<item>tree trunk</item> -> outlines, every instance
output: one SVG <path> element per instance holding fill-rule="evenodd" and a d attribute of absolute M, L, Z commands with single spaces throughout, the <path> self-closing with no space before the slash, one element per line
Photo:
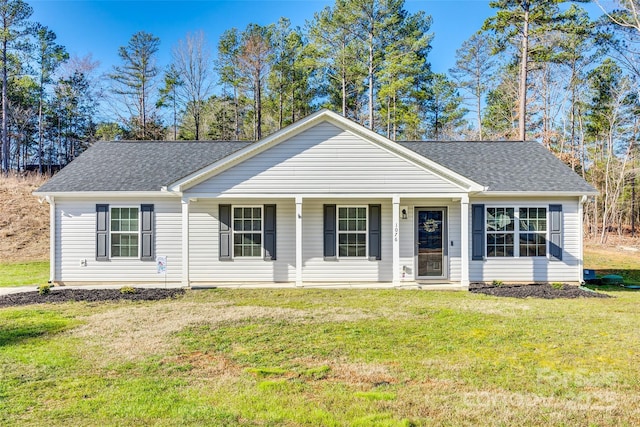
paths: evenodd
<path fill-rule="evenodd" d="M 234 129 L 235 136 L 235 140 L 239 140 L 239 104 L 238 100 L 237 87 L 233 85 L 234 97 L 234 121 L 235 131 Z"/>
<path fill-rule="evenodd" d="M 262 89 L 261 84 L 261 75 L 259 72 L 256 79 L 256 97 L 255 95 L 256 101 L 256 140 L 260 140 L 262 137 L 261 122 L 262 117 L 261 90 Z"/>
<path fill-rule="evenodd" d="M 528 54 L 529 44 L 529 2 L 525 1 L 522 5 L 524 11 L 522 41 L 520 72 L 519 91 L 519 127 L 518 138 L 524 141 L 526 138 L 526 113 L 527 91 Z"/>
<path fill-rule="evenodd" d="M 387 118 L 387 127 L 386 131 L 388 140 L 389 139 L 391 139 L 391 99 L 388 95 L 386 98 Z"/>
<path fill-rule="evenodd" d="M 42 161 L 43 145 L 42 120 L 43 95 L 44 89 L 43 90 L 44 79 L 42 73 L 41 73 L 39 97 L 39 102 L 38 125 L 38 145 L 39 149 L 38 154 L 39 152 L 38 158 L 39 166 L 38 171 L 39 175 L 43 175 L 43 165 Z"/>
<path fill-rule="evenodd" d="M 374 128 L 374 98 L 373 100 L 374 92 L 374 43 L 373 36 L 374 38 L 374 33 L 373 22 L 369 37 L 369 91 L 368 89 L 369 95 L 369 127 L 372 131 Z"/>
<path fill-rule="evenodd" d="M 482 106 L 482 97 L 480 81 L 478 79 L 478 83 L 476 88 L 477 108 L 477 112 L 478 132 L 479 140 L 481 141 L 483 140 L 482 121 L 482 116 L 481 112 Z"/>
<path fill-rule="evenodd" d="M 2 138 L 2 150 L 3 154 L 2 159 L 3 163 L 2 168 L 6 176 L 9 172 L 9 145 L 8 132 L 7 109 L 7 86 L 8 82 L 7 51 L 8 47 L 6 38 L 5 36 L 2 46 L 2 59 L 3 63 L 2 68 Z M 6 23 L 4 27 L 6 28 Z"/>
<path fill-rule="evenodd" d="M 342 62 L 341 84 L 342 96 L 342 115 L 347 118 L 347 91 L 346 87 L 347 83 L 346 68 L 346 61 L 343 53 Z M 346 49 L 345 44 L 344 43 L 342 47 L 344 53 Z"/>
<path fill-rule="evenodd" d="M 177 116 L 176 95 L 176 91 L 175 86 L 174 84 L 173 93 L 173 116 L 174 140 L 175 142 L 177 139 Z"/>

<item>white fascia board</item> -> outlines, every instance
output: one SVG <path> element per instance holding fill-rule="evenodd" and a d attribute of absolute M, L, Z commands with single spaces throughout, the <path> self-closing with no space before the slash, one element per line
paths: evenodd
<path fill-rule="evenodd" d="M 334 112 L 324 109 L 309 116 L 235 153 L 168 186 L 170 191 L 183 191 L 275 145 L 321 122 L 326 121 L 346 131 L 375 143 L 381 148 L 394 155 L 402 157 L 424 169 L 434 173 L 465 191 L 484 191 L 485 187 L 422 156 L 390 140 L 385 137 Z"/>
<path fill-rule="evenodd" d="M 554 191 L 539 191 L 535 192 L 521 191 L 488 191 L 474 194 L 474 196 L 481 197 L 515 197 L 519 198 L 534 197 L 572 197 L 593 196 L 599 194 L 597 191 L 589 192 L 576 192 Z"/>
<path fill-rule="evenodd" d="M 32 195 L 39 197 L 50 197 L 81 198 L 92 199 L 101 198 L 113 198 L 117 197 L 128 198 L 173 198 L 180 197 L 180 195 L 175 193 L 159 191 L 81 191 L 76 192 L 33 192 Z"/>
<path fill-rule="evenodd" d="M 469 196 L 467 192 L 461 192 L 459 193 L 299 193 L 242 193 L 238 194 L 230 193 L 189 193 L 184 194 L 191 199 L 293 199 L 297 198 L 306 199 L 390 199 L 394 197 L 398 197 L 404 199 L 453 199 L 458 200 Z"/>

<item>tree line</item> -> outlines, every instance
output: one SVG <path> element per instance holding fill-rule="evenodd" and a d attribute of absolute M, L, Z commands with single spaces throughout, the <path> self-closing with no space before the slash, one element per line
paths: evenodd
<path fill-rule="evenodd" d="M 586 203 L 586 230 L 604 240 L 610 231 L 622 233 L 640 220 L 633 197 L 638 181 L 638 128 L 640 60 L 639 0 L 618 0 L 610 10 L 601 5 L 602 16 L 594 20 L 583 7 L 589 0 L 496 0 L 489 3 L 496 13 L 456 50 L 456 65 L 445 73 L 432 72 L 429 56 L 433 41 L 431 17 L 423 11 L 409 13 L 403 0 L 341 0 L 313 14 L 303 27 L 293 27 L 287 17 L 265 26 L 252 23 L 241 29 L 229 28 L 215 41 L 208 41 L 202 31 L 190 33 L 171 48 L 171 64 L 158 64 L 159 38 L 143 31 L 133 34 L 127 45 L 118 49 L 119 63 L 105 76 L 96 76 L 97 63 L 91 57 L 71 58 L 52 30 L 29 20 L 33 10 L 24 0 L 0 0 L 0 43 L 2 67 L 2 148 L 0 152 L 3 171 L 35 169 L 42 173 L 65 165 L 96 140 L 258 140 L 321 108 L 329 108 L 393 140 L 537 140 L 600 191 L 600 195 Z M 108 121 L 97 121 L 98 113 L 112 118 Z"/>

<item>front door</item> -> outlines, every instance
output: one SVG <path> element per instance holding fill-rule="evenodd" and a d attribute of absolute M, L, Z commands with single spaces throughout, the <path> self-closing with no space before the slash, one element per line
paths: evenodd
<path fill-rule="evenodd" d="M 447 274 L 446 243 L 447 239 L 446 230 L 446 209 L 442 208 L 418 208 L 416 211 L 416 232 L 417 240 L 416 244 L 417 248 L 416 256 L 417 274 L 417 279 L 439 279 L 446 278 Z"/>

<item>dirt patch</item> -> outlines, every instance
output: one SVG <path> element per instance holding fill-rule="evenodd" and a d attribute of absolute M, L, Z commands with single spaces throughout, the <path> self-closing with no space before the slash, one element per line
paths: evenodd
<path fill-rule="evenodd" d="M 39 199 L 31 194 L 47 180 L 34 174 L 25 177 L 15 176 L 6 177 L 0 176 L 0 222 L 0 261 L 5 262 L 19 262 L 46 260 L 49 255 L 49 203 L 39 203 Z"/>
<path fill-rule="evenodd" d="M 540 298 L 545 299 L 568 298 L 611 298 L 611 296 L 597 292 L 583 289 L 577 286 L 565 284 L 558 287 L 547 284 L 531 284 L 517 285 L 513 284 L 495 285 L 488 285 L 480 283 L 471 283 L 469 291 L 473 293 L 480 293 L 494 296 L 520 298 Z"/>
<path fill-rule="evenodd" d="M 49 294 L 41 295 L 36 291 L 18 293 L 0 296 L 0 307 L 46 303 L 59 303 L 73 301 L 79 301 L 96 302 L 126 300 L 141 301 L 147 301 L 160 300 L 170 298 L 174 298 L 185 293 L 183 289 L 158 289 L 136 288 L 134 293 L 121 293 L 119 289 L 70 289 L 52 290 Z"/>

